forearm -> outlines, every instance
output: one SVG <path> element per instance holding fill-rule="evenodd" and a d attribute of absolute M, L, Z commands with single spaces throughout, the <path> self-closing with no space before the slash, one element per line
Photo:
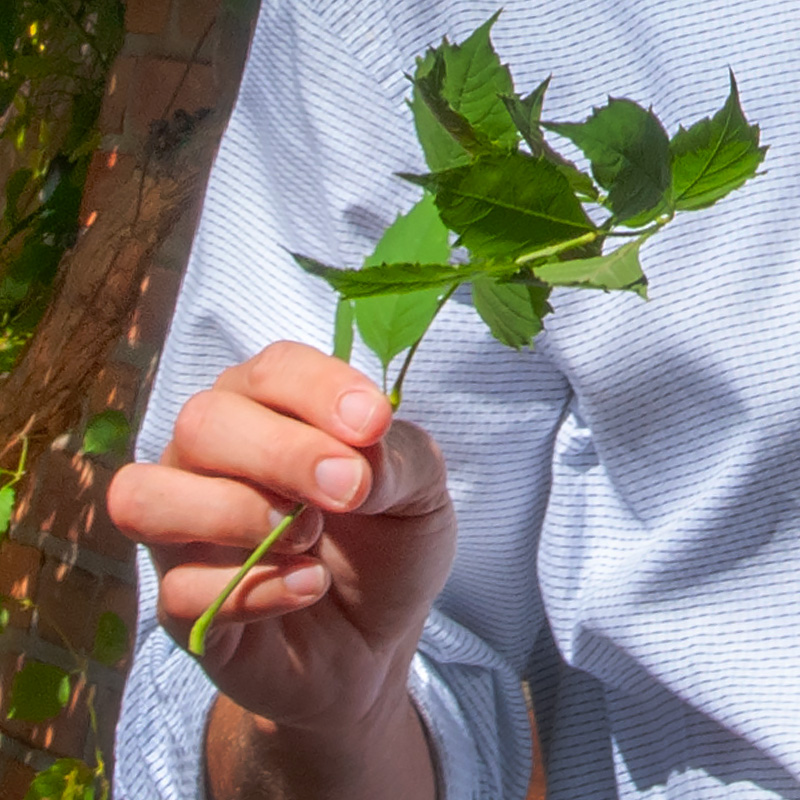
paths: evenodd
<path fill-rule="evenodd" d="M 434 768 L 425 732 L 411 701 L 406 697 L 384 709 L 377 709 L 372 717 L 353 728 L 341 729 L 324 734 L 294 729 L 282 729 L 263 719 L 256 717 L 220 694 L 210 714 L 206 738 L 207 800 L 343 800 L 436 800 Z"/>

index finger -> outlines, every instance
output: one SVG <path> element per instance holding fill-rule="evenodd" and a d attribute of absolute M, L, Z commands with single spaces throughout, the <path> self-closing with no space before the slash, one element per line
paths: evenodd
<path fill-rule="evenodd" d="M 282 341 L 269 346 L 256 356 L 241 364 L 225 370 L 213 387 L 243 395 L 288 416 L 296 417 L 354 447 L 364 447 L 376 443 L 390 427 L 392 415 L 391 407 L 387 398 L 373 382 L 359 371 L 337 358 L 326 355 L 309 346 L 293 342 Z"/>

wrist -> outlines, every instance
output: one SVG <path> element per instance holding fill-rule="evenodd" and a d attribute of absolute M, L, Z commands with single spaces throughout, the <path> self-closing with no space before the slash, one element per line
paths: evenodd
<path fill-rule="evenodd" d="M 211 712 L 206 742 L 207 774 L 210 800 L 250 799 L 295 800 L 312 797 L 323 800 L 434 800 L 436 795 L 434 771 L 426 733 L 410 697 L 404 691 L 401 696 L 381 698 L 364 718 L 348 724 L 307 727 L 281 725 L 248 712 L 223 695 L 219 696 Z"/>

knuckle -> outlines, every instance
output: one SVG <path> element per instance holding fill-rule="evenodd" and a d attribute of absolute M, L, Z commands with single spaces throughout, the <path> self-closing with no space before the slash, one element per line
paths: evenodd
<path fill-rule="evenodd" d="M 282 340 L 271 344 L 249 362 L 247 373 L 247 381 L 252 390 L 257 394 L 261 394 L 261 390 L 272 382 L 280 381 L 286 373 L 292 362 L 297 360 L 301 346 L 296 343 Z"/>
<path fill-rule="evenodd" d="M 173 442 L 179 452 L 190 452 L 194 444 L 206 425 L 208 419 L 214 412 L 216 398 L 213 391 L 205 391 L 194 395 L 182 407 L 176 419 L 173 431 Z"/>

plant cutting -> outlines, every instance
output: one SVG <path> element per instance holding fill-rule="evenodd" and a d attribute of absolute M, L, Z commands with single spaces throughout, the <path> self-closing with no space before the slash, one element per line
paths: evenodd
<path fill-rule="evenodd" d="M 551 308 L 550 297 L 555 286 L 630 292 L 647 299 L 647 281 L 640 262 L 643 245 L 681 214 L 710 207 L 756 174 L 766 154 L 757 125 L 750 124 L 743 113 L 733 72 L 726 101 L 715 114 L 669 135 L 654 112 L 629 99 L 612 97 L 582 122 L 547 121 L 542 114 L 550 77 L 525 96 L 516 92 L 508 66 L 502 64 L 489 38 L 497 13 L 460 45 L 444 41 L 417 60 L 409 103 L 429 173 L 402 173 L 399 177 L 423 188 L 422 198 L 390 226 L 361 268 L 337 268 L 300 253 L 291 254 L 302 269 L 326 281 L 339 296 L 334 327 L 334 354 L 348 361 L 356 332 L 381 363 L 384 390 L 396 410 L 402 401 L 403 383 L 421 340 L 457 287 L 470 283 L 474 307 L 495 338 L 512 348 L 532 347 Z M 201 656 L 207 630 L 219 608 L 249 570 L 305 508 L 301 503 L 270 533 L 191 631 L 189 650 Z M 588 173 L 557 151 L 545 133 L 571 141 L 589 161 Z"/>

